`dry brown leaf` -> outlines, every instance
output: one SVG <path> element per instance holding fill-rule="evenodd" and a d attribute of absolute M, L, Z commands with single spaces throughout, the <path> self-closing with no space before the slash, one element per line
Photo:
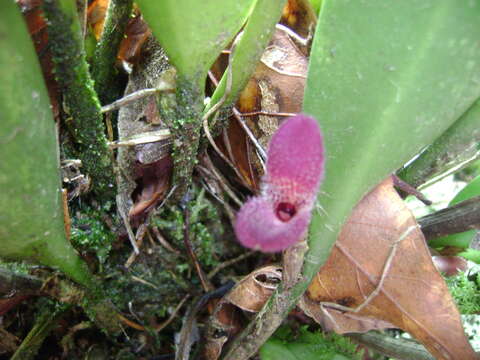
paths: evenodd
<path fill-rule="evenodd" d="M 268 299 L 281 281 L 282 277 L 282 267 L 271 265 L 254 271 L 240 281 L 224 298 L 224 300 L 238 307 L 243 310 L 251 312 L 258 312 Z"/>
<path fill-rule="evenodd" d="M 276 29 L 271 41 L 265 50 L 260 62 L 244 90 L 240 94 L 236 107 L 241 113 L 246 114 L 246 122 L 261 145 L 266 148 L 271 137 L 283 120 L 290 114 L 301 112 L 308 60 L 287 32 L 281 29 Z M 243 177 L 242 181 L 248 185 L 253 192 L 258 191 L 259 180 L 263 173 L 263 169 L 257 158 L 254 147 L 250 142 L 244 131 L 236 119 L 232 117 L 224 138 L 218 139 L 219 146 L 236 167 Z M 213 71 L 218 76 L 218 69 Z"/>
<path fill-rule="evenodd" d="M 433 256 L 432 258 L 435 265 L 439 271 L 448 277 L 457 275 L 461 272 L 465 272 L 468 268 L 468 263 L 466 259 L 462 257 L 458 256 Z"/>
<path fill-rule="evenodd" d="M 138 62 L 140 57 L 142 47 L 148 38 L 152 34 L 150 29 L 141 16 L 138 10 L 135 11 L 135 16 L 129 20 L 125 31 L 125 35 L 124 39 L 122 39 L 117 56 L 118 60 L 127 62 L 131 64 L 134 64 Z"/>
<path fill-rule="evenodd" d="M 217 360 L 221 353 L 224 344 L 238 334 L 243 327 L 245 322 L 241 310 L 250 313 L 259 311 L 278 286 L 282 278 L 282 268 L 277 265 L 269 265 L 254 271 L 245 277 L 228 293 L 218 302 L 211 317 L 206 333 L 202 359 L 210 360 Z"/>
<path fill-rule="evenodd" d="M 300 36 L 304 38 L 307 38 L 315 28 L 316 19 L 316 15 L 314 10 L 309 0 L 288 0 L 286 5 L 283 10 L 281 21 L 279 22 L 287 26 Z"/>
<path fill-rule="evenodd" d="M 321 324 L 333 327 L 335 331 L 342 333 L 360 331 L 359 324 L 365 329 L 382 327 L 387 324 L 376 324 L 374 319 L 389 323 L 406 331 L 421 342 L 437 359 L 477 359 L 469 343 L 462 326 L 459 313 L 444 281 L 434 266 L 423 236 L 412 215 L 393 188 L 392 180 L 389 178 L 364 197 L 362 201 L 356 206 L 346 224 L 343 228 L 327 262 L 315 278 L 304 297 L 303 310 Z M 351 308 L 366 305 L 357 313 L 338 311 L 320 304 L 324 302 L 334 303 Z M 376 288 L 383 274 L 385 280 L 377 295 L 365 303 L 369 296 Z M 384 267 L 389 256 L 392 260 L 391 265 L 385 272 Z M 373 324 L 365 323 L 369 319 Z M 397 250 L 392 254 L 392 248 Z"/>
<path fill-rule="evenodd" d="M 87 12 L 87 23 L 91 26 L 93 34 L 98 41 L 102 33 L 106 14 L 109 4 L 109 0 L 94 0 L 89 4 Z"/>

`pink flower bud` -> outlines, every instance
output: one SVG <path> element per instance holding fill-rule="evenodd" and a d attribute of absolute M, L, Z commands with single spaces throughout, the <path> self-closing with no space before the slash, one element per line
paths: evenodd
<path fill-rule="evenodd" d="M 250 199 L 243 205 L 238 214 L 235 225 L 235 232 L 240 243 L 246 247 L 267 252 L 275 252 L 284 250 L 299 241 L 307 230 L 319 185 L 322 178 L 324 167 L 324 152 L 322 136 L 316 119 L 301 114 L 285 120 L 272 138 L 268 148 L 266 170 L 264 178 L 263 190 L 261 195 Z"/>

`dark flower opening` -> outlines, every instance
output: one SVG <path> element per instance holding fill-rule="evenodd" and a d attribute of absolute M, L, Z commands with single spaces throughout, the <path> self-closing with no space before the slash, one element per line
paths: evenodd
<path fill-rule="evenodd" d="M 279 219 L 283 222 L 288 222 L 296 213 L 296 208 L 293 204 L 285 202 L 280 202 L 276 208 L 276 214 L 278 218 Z"/>

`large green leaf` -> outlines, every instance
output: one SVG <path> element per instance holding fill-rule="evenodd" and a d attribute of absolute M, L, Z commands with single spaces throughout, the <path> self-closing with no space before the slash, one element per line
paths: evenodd
<path fill-rule="evenodd" d="M 425 0 L 420 2 L 412 0 L 395 1 L 373 0 L 367 1 L 325 0 L 322 4 L 312 52 L 303 111 L 316 116 L 324 133 L 327 157 L 325 178 L 319 200 L 324 210 L 314 214 L 311 227 L 310 250 L 306 258 L 304 272 L 310 279 L 325 261 L 341 227 L 354 206 L 366 192 L 432 142 L 468 109 L 480 94 L 480 47 L 477 42 L 480 37 L 480 3 L 475 1 Z"/>
<path fill-rule="evenodd" d="M 25 259 L 60 269 L 76 281 L 85 284 L 89 283 L 89 276 L 85 266 L 66 239 L 64 232 L 59 178 L 58 155 L 54 122 L 46 89 L 34 49 L 17 5 L 12 1 L 4 1 L 0 15 L 0 149 L 0 258 L 21 260 Z"/>
<path fill-rule="evenodd" d="M 164 0 L 160 1 L 138 0 L 143 15 L 172 62 L 180 74 L 191 82 L 202 85 L 208 70 L 220 53 L 238 31 L 245 20 L 254 1 L 222 0 Z"/>

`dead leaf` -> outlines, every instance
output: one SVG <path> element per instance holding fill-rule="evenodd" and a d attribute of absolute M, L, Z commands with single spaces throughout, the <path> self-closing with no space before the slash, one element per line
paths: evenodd
<path fill-rule="evenodd" d="M 166 156 L 154 162 L 145 164 L 138 162 L 136 166 L 136 176 L 137 188 L 132 195 L 134 202 L 134 204 L 129 213 L 130 218 L 133 226 L 138 226 L 145 218 L 145 217 L 166 195 L 170 185 L 170 177 L 173 167 L 173 162 L 170 155 L 166 155 Z"/>
<path fill-rule="evenodd" d="M 106 14 L 108 8 L 109 0 L 94 0 L 89 4 L 87 12 L 87 23 L 91 26 L 93 34 L 98 41 L 102 33 Z"/>
<path fill-rule="evenodd" d="M 282 17 L 279 23 L 286 25 L 301 37 L 306 38 L 312 35 L 312 31 L 314 31 L 317 17 L 311 4 L 309 0 L 288 0 L 284 8 L 282 13 Z"/>
<path fill-rule="evenodd" d="M 443 274 L 448 277 L 457 275 L 461 272 L 465 272 L 468 268 L 468 263 L 466 259 L 462 257 L 458 256 L 433 256 L 432 259 L 439 272 Z"/>
<path fill-rule="evenodd" d="M 283 120 L 290 115 L 300 113 L 302 104 L 308 60 L 285 30 L 276 29 L 271 41 L 265 50 L 260 62 L 244 90 L 240 94 L 236 107 L 244 116 L 247 124 L 261 145 L 266 148 L 271 137 Z M 260 178 L 263 174 L 263 168 L 255 152 L 255 148 L 236 119 L 232 117 L 224 138 L 218 139 L 218 145 L 235 166 L 243 177 L 242 181 L 247 184 L 253 192 L 257 191 Z M 219 77 L 219 69 L 214 67 L 214 73 Z"/>
<path fill-rule="evenodd" d="M 339 333 L 360 331 L 357 326 L 359 321 L 366 329 L 383 327 L 385 325 L 375 323 L 374 319 L 389 323 L 406 331 L 422 343 L 437 359 L 477 359 L 469 343 L 462 326 L 459 313 L 444 281 L 436 269 L 422 234 L 414 218 L 394 189 L 390 177 L 364 197 L 362 201 L 356 206 L 346 224 L 343 228 L 328 260 L 309 287 L 304 297 L 303 310 L 321 324 L 329 324 Z M 339 311 L 320 304 L 325 302 L 334 303 L 350 308 L 363 307 L 358 313 Z M 390 257 L 391 265 L 384 271 L 385 264 Z M 376 288 L 383 276 L 384 280 L 382 287 Z M 377 288 L 378 292 L 376 296 L 368 298 Z M 368 326 L 364 321 L 369 320 L 374 322 Z M 354 316 L 356 325 L 349 321 Z"/>
<path fill-rule="evenodd" d="M 269 265 L 254 271 L 245 277 L 228 293 L 218 302 L 211 317 L 207 328 L 203 350 L 203 358 L 207 360 L 215 360 L 219 358 L 224 344 L 235 336 L 241 331 L 245 324 L 245 316 L 242 316 L 242 310 L 248 313 L 258 312 L 276 289 L 282 278 L 282 268 L 276 265 Z"/>
<path fill-rule="evenodd" d="M 282 267 L 271 265 L 254 271 L 244 278 L 224 297 L 225 301 L 230 303 L 238 307 L 243 310 L 250 312 L 258 312 L 271 295 L 281 281 L 282 277 Z"/>
<path fill-rule="evenodd" d="M 135 16 L 129 20 L 125 32 L 125 37 L 121 41 L 117 57 L 119 61 L 126 61 L 132 65 L 138 63 L 140 56 L 142 47 L 151 34 L 151 30 L 143 19 L 138 10 L 139 9 L 135 9 Z"/>

